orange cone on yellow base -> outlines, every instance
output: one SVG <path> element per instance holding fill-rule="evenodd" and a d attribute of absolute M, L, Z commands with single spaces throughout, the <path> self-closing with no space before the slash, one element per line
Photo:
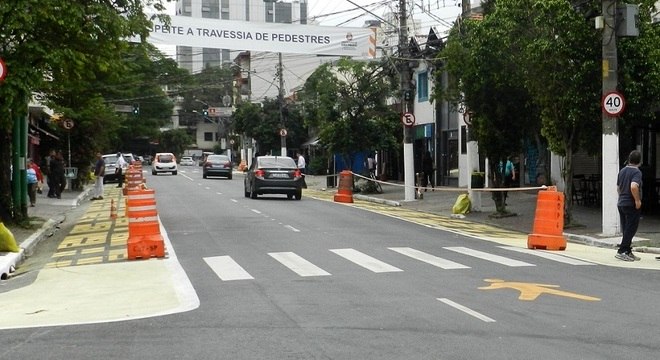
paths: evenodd
<path fill-rule="evenodd" d="M 336 202 L 349 203 L 353 203 L 353 197 L 352 186 L 353 188 L 352 172 L 348 170 L 345 170 L 340 173 L 338 188 L 338 192 L 334 196 L 334 201 Z"/>
<path fill-rule="evenodd" d="M 558 192 L 556 186 L 550 186 L 547 190 L 538 192 L 537 205 L 532 233 L 528 235 L 528 240 L 527 245 L 529 249 L 560 250 L 565 250 L 567 242 L 563 235 L 564 219 L 564 193 Z"/>

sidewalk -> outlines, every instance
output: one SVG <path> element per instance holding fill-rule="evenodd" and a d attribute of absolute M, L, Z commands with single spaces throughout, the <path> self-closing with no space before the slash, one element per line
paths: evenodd
<path fill-rule="evenodd" d="M 48 198 L 45 190 L 43 194 L 37 194 L 37 201 L 35 207 L 28 207 L 28 216 L 32 219 L 32 229 L 27 229 L 15 226 L 8 226 L 20 248 L 19 253 L 12 253 L 0 252 L 0 273 L 2 280 L 7 279 L 18 264 L 22 262 L 25 257 L 30 255 L 34 248 L 42 240 L 47 237 L 52 236 L 62 222 L 65 221 L 68 211 L 77 207 L 88 197 L 93 187 L 89 186 L 80 191 L 72 191 L 66 190 L 62 192 L 60 199 L 52 198 Z"/>
<path fill-rule="evenodd" d="M 515 216 L 495 218 L 490 216 L 495 212 L 495 206 L 489 192 L 481 192 L 481 209 L 467 214 L 464 220 L 491 225 L 528 234 L 532 232 L 536 208 L 538 190 L 526 190 L 508 192 L 507 210 L 515 214 Z M 385 203 L 394 206 L 399 206 L 413 210 L 447 216 L 452 216 L 452 208 L 459 194 L 466 193 L 468 189 L 462 188 L 444 187 L 436 188 L 434 192 L 430 189 L 422 193 L 424 198 L 417 200 L 405 201 L 405 187 L 401 181 L 382 182 L 383 194 L 354 194 L 354 198 Z M 563 230 L 568 242 L 615 249 L 620 241 L 620 236 L 610 237 L 602 235 L 602 214 L 600 206 L 593 206 L 573 205 L 573 212 L 574 225 Z M 637 235 L 632 241 L 636 251 L 660 254 L 660 222 L 660 215 L 642 217 Z M 309 188 L 324 189 L 327 185 L 326 176 L 308 176 L 306 180 Z M 327 191 L 337 191 L 333 187 Z"/>

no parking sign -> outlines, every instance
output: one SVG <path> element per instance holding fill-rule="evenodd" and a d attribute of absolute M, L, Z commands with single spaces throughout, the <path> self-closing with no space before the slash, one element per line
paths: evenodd
<path fill-rule="evenodd" d="M 4 62 L 2 58 L 0 58 L 0 81 L 3 81 L 6 76 L 7 70 L 6 64 Z"/>

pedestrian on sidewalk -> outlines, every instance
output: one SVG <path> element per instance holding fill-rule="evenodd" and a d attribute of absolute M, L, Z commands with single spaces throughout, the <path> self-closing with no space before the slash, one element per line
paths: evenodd
<path fill-rule="evenodd" d="M 57 151 L 54 157 L 50 160 L 50 177 L 52 177 L 51 183 L 53 190 L 54 197 L 59 199 L 61 198 L 61 194 L 66 184 L 64 169 L 64 159 L 61 151 Z"/>
<path fill-rule="evenodd" d="M 46 175 L 46 182 L 48 186 L 48 190 L 47 197 L 52 198 L 56 197 L 54 187 L 52 181 L 53 178 L 50 171 L 50 165 L 52 160 L 55 156 L 55 150 L 50 149 L 48 156 L 44 157 L 42 160 L 41 170 L 44 175 Z"/>
<path fill-rule="evenodd" d="M 423 186 L 425 187 L 424 191 L 426 192 L 428 190 L 429 184 L 434 192 L 433 177 L 433 173 L 434 169 L 433 162 L 430 151 L 426 151 L 423 157 L 422 161 L 423 177 L 424 175 L 423 182 Z"/>
<path fill-rule="evenodd" d="M 617 185 L 618 197 L 617 206 L 620 217 L 622 236 L 621 242 L 619 248 L 615 257 L 620 260 L 627 261 L 635 261 L 641 259 L 633 254 L 631 245 L 638 228 L 641 212 L 642 174 L 639 168 L 641 161 L 641 153 L 637 150 L 633 150 L 629 155 L 626 166 L 619 171 L 617 179 Z"/>
<path fill-rule="evenodd" d="M 27 164 L 26 171 L 27 177 L 28 193 L 30 201 L 30 207 L 34 207 L 36 203 L 36 195 L 39 183 L 43 182 L 43 177 L 41 172 L 38 166 L 34 162 L 31 158 L 27 158 Z"/>
<path fill-rule="evenodd" d="M 120 188 L 123 186 L 124 178 L 124 172 L 128 165 L 121 152 L 117 152 L 117 158 L 115 172 L 117 176 L 118 180 L 118 184 L 117 187 Z"/>
<path fill-rule="evenodd" d="M 105 163 L 100 152 L 97 152 L 96 156 L 97 158 L 94 169 L 94 173 L 96 180 L 95 179 L 94 195 L 90 200 L 103 200 L 103 185 L 105 170 Z"/>

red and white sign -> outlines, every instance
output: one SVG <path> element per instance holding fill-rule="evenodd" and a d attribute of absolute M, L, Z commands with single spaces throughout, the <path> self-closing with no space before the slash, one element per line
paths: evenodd
<path fill-rule="evenodd" d="M 0 81 L 3 81 L 6 76 L 7 72 L 7 68 L 2 58 L 0 58 Z"/>
<path fill-rule="evenodd" d="M 287 130 L 285 129 L 280 129 L 280 136 L 285 137 L 287 136 Z"/>
<path fill-rule="evenodd" d="M 607 114 L 614 117 L 618 116 L 624 111 L 625 107 L 625 100 L 622 94 L 616 91 L 612 91 L 603 96 L 602 103 L 602 110 Z"/>
<path fill-rule="evenodd" d="M 415 123 L 415 118 L 414 114 L 410 113 L 411 112 L 407 112 L 402 115 L 401 120 L 404 126 L 410 127 L 414 125 Z"/>
<path fill-rule="evenodd" d="M 74 121 L 70 119 L 64 119 L 62 122 L 62 127 L 65 129 L 69 130 L 73 128 L 74 126 Z"/>

